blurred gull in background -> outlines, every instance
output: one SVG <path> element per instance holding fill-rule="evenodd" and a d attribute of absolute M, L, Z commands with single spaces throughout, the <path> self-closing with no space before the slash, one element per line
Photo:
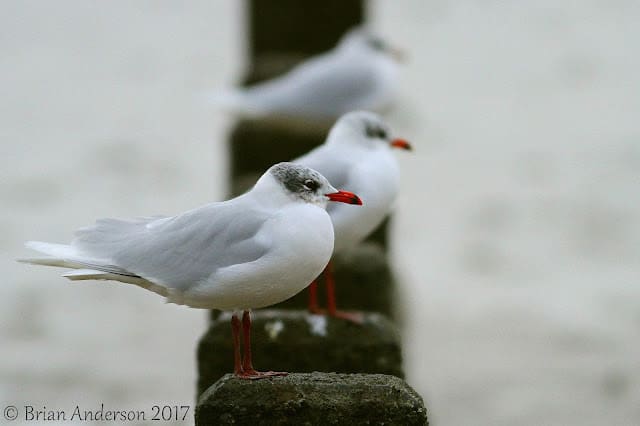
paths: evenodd
<path fill-rule="evenodd" d="M 381 111 L 388 107 L 397 94 L 399 63 L 403 56 L 401 52 L 391 47 L 383 40 L 371 34 L 363 28 L 356 28 L 345 34 L 335 48 L 326 53 L 315 56 L 300 64 L 284 75 L 246 88 L 239 88 L 215 92 L 208 99 L 212 103 L 237 114 L 252 117 L 279 117 L 318 120 L 330 120 L 350 111 L 358 109 Z"/>

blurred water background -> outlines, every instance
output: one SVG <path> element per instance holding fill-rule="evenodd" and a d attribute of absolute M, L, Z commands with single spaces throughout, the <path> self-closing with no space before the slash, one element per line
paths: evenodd
<path fill-rule="evenodd" d="M 408 381 L 425 397 L 434 425 L 640 425 L 640 104 L 640 3 L 631 1 L 550 1 L 526 2 L 419 0 L 370 2 L 370 22 L 393 43 L 409 51 L 410 61 L 404 69 L 400 100 L 388 119 L 398 134 L 414 142 L 414 155 L 400 155 L 403 187 L 393 225 L 393 262 L 401 282 L 400 295 Z M 69 283 L 52 269 L 25 266 L 12 260 L 30 254 L 21 244 L 30 239 L 67 243 L 76 228 L 92 223 L 95 218 L 174 214 L 225 196 L 227 185 L 225 140 L 232 118 L 202 108 L 195 95 L 237 82 L 245 60 L 241 1 L 78 2 L 3 1 L 0 17 L 0 159 L 0 243 L 3 283 L 0 287 L 0 404 L 45 406 L 56 409 L 105 405 L 117 409 L 147 409 L 154 404 L 193 404 L 195 388 L 195 344 L 206 324 L 204 312 L 162 303 L 162 298 L 132 286 L 103 283 Z"/>

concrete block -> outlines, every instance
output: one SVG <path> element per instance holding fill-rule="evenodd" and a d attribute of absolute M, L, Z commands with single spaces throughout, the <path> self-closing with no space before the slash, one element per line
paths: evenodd
<path fill-rule="evenodd" d="M 348 373 L 374 373 L 387 374 L 403 377 L 400 335 L 395 326 L 385 317 L 376 313 L 366 313 L 364 323 L 360 325 L 338 319 L 309 314 L 305 311 L 281 310 L 257 310 L 252 313 L 252 349 L 254 356 L 254 366 L 259 370 L 266 370 L 296 372 L 307 372 L 318 371 Z M 227 373 L 232 372 L 233 362 L 233 353 L 229 313 L 223 313 L 211 322 L 208 330 L 200 340 L 197 352 L 198 374 L 198 395 Z"/>
<path fill-rule="evenodd" d="M 226 375 L 203 394 L 196 407 L 195 425 L 366 425 L 428 425 L 427 412 L 422 398 L 408 385 L 397 377 L 378 374 L 341 374 L 316 372 L 308 374 L 293 374 L 283 377 L 253 381 L 237 379 L 230 375 Z"/>

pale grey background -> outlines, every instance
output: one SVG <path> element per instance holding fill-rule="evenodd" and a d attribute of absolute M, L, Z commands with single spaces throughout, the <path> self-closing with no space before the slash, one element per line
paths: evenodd
<path fill-rule="evenodd" d="M 371 23 L 393 43 L 409 51 L 410 61 L 404 69 L 401 98 L 389 119 L 394 128 L 417 147 L 413 155 L 398 154 L 404 174 L 393 234 L 393 261 L 402 282 L 401 293 L 408 381 L 426 398 L 434 425 L 640 425 L 640 131 L 637 122 L 640 111 L 639 3 L 630 1 L 373 1 Z M 206 325 L 204 312 L 162 303 L 162 298 L 131 286 L 102 283 L 69 284 L 53 270 L 16 264 L 12 259 L 29 254 L 21 245 L 25 239 L 67 242 L 75 229 L 101 217 L 128 217 L 158 213 L 172 214 L 224 197 L 226 185 L 225 137 L 231 118 L 202 108 L 195 95 L 209 89 L 233 84 L 243 67 L 241 2 L 78 2 L 3 1 L 0 17 L 0 159 L 0 251 L 4 279 L 0 291 L 0 403 L 64 409 L 80 404 L 83 408 L 146 409 L 155 404 L 192 404 L 195 386 L 194 344 Z"/>

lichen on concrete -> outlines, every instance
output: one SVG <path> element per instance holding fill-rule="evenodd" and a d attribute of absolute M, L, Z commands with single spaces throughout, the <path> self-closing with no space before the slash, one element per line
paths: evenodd
<path fill-rule="evenodd" d="M 427 425 L 427 412 L 422 399 L 411 387 L 398 377 L 379 374 L 342 374 L 313 372 L 255 381 L 243 380 L 227 375 L 209 388 L 201 397 L 196 409 L 196 425 L 227 425 L 337 425 Z"/>

